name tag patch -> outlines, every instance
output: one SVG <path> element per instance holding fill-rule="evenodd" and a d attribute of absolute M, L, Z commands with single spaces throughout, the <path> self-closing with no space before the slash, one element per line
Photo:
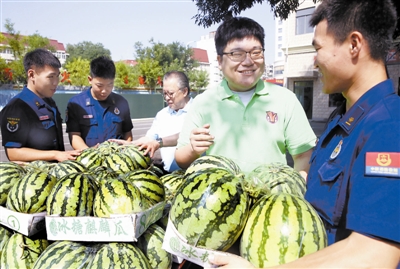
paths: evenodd
<path fill-rule="evenodd" d="M 366 158 L 365 175 L 380 176 L 400 177 L 400 153 L 396 152 L 366 152 Z"/>
<path fill-rule="evenodd" d="M 93 118 L 93 115 L 83 115 L 84 120 L 85 119 L 89 119 Z"/>

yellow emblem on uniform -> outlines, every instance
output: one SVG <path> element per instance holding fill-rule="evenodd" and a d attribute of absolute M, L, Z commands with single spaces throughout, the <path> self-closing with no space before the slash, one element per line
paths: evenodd
<path fill-rule="evenodd" d="M 384 153 L 379 153 L 376 159 L 377 163 L 381 166 L 388 166 L 392 163 L 391 162 L 390 154 Z"/>
<path fill-rule="evenodd" d="M 340 153 L 342 144 L 343 144 L 343 140 L 340 140 L 338 144 L 333 151 L 330 156 L 330 159 L 335 159 L 338 155 Z"/>

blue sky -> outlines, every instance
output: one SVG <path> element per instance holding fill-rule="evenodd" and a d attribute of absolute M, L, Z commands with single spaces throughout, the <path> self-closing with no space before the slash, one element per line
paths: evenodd
<path fill-rule="evenodd" d="M 168 0 L 150 1 L 136 1 L 132 0 L 118 1 L 67 0 L 63 1 L 51 0 L 0 0 L 0 9 L 1 31 L 5 32 L 4 26 L 6 19 L 10 19 L 15 29 L 23 35 L 30 35 L 37 32 L 41 35 L 51 39 L 55 39 L 65 44 L 76 44 L 83 41 L 90 41 L 94 43 L 101 43 L 111 51 L 113 60 L 134 59 L 134 44 L 141 41 L 145 46 L 149 45 L 148 41 L 152 38 L 157 42 L 168 44 L 174 42 L 179 42 L 185 45 L 189 42 L 199 40 L 202 35 L 207 35 L 210 31 L 215 31 L 218 25 L 214 25 L 208 28 L 196 25 L 193 18 L 197 13 L 197 7 L 194 1 L 174 1 Z M 239 15 L 249 17 L 260 23 L 264 28 L 266 36 L 266 63 L 273 63 L 274 57 L 274 35 L 275 19 L 268 3 L 262 5 L 258 4 Z"/>

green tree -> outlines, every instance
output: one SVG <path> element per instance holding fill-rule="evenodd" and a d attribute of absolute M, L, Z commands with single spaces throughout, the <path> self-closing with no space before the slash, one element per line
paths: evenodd
<path fill-rule="evenodd" d="M 188 73 L 189 82 L 192 90 L 197 90 L 195 91 L 203 90 L 208 86 L 209 82 L 209 77 L 207 71 L 194 69 Z"/>
<path fill-rule="evenodd" d="M 11 68 L 13 79 L 12 78 L 12 83 L 22 86 L 24 84 L 26 84 L 27 80 L 26 74 L 23 63 L 23 58 L 20 58 L 9 63 L 9 68 Z"/>
<path fill-rule="evenodd" d="M 67 44 L 66 46 L 66 50 L 69 55 L 69 56 L 66 62 L 67 63 L 77 58 L 86 59 L 90 62 L 92 60 L 100 56 L 107 56 L 111 58 L 111 53 L 109 49 L 104 48 L 103 44 L 99 43 L 95 44 L 89 41 L 84 41 L 75 45 L 71 44 Z"/>
<path fill-rule="evenodd" d="M 66 70 L 70 75 L 71 84 L 82 88 L 90 85 L 88 81 L 88 77 L 90 72 L 90 61 L 87 59 L 83 59 L 80 57 L 78 57 L 69 62 L 65 64 L 65 68 Z"/>
<path fill-rule="evenodd" d="M 123 62 L 117 62 L 115 63 L 116 69 L 116 74 L 115 83 L 114 81 L 115 88 L 134 88 L 138 86 L 139 86 L 138 78 L 139 76 L 139 71 L 137 66 L 130 66 L 127 64 Z"/>
<path fill-rule="evenodd" d="M 180 70 L 186 72 L 188 72 L 194 68 L 199 66 L 198 62 L 193 57 L 193 51 L 191 48 L 187 48 L 178 42 L 174 42 L 166 45 L 160 42 L 156 42 L 152 39 L 149 40 L 151 47 L 143 47 L 143 45 L 140 41 L 134 44 L 137 60 L 142 59 L 153 59 L 158 62 L 162 69 L 162 74 L 172 70 Z"/>
<path fill-rule="evenodd" d="M 43 37 L 37 32 L 34 34 L 29 36 L 25 36 L 22 41 L 28 46 L 28 50 L 30 51 L 39 48 L 45 48 L 49 50 L 50 51 L 55 52 L 56 50 L 57 49 L 50 45 L 50 42 L 48 38 L 44 37 Z"/>
<path fill-rule="evenodd" d="M 140 75 L 145 77 L 146 79 L 146 84 L 150 89 L 151 90 L 155 89 L 158 77 L 162 77 L 163 75 L 163 70 L 158 61 L 154 59 L 150 58 L 146 58 L 142 59 L 137 59 L 139 73 Z"/>
<path fill-rule="evenodd" d="M 14 23 L 12 23 L 10 19 L 6 19 L 5 27 L 8 34 L 9 35 L 5 37 L 5 40 L 8 45 L 13 52 L 14 59 L 18 60 L 18 59 L 22 58 L 25 53 L 25 46 L 23 41 L 23 37 L 20 34 L 20 32 L 15 30 L 14 27 Z"/>

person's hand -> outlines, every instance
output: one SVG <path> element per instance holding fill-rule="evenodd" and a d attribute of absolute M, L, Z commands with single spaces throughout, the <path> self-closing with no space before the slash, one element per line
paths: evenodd
<path fill-rule="evenodd" d="M 246 268 L 255 268 L 250 262 L 243 258 L 239 256 L 231 254 L 223 253 L 219 254 L 211 254 L 208 261 L 210 265 L 210 267 L 204 267 L 205 269 L 218 268 L 241 268 L 239 269 Z"/>
<path fill-rule="evenodd" d="M 142 137 L 136 140 L 131 141 L 132 144 L 138 147 L 142 146 L 144 144 L 148 143 L 152 141 L 156 141 L 148 137 L 144 136 L 145 137 Z"/>
<path fill-rule="evenodd" d="M 149 154 L 150 158 L 153 158 L 155 151 L 159 149 L 160 147 L 160 143 L 155 140 L 148 140 L 150 141 L 138 144 L 138 149 L 141 150 L 145 149 L 144 150 L 143 154 L 145 155 Z"/>
<path fill-rule="evenodd" d="M 77 156 L 79 156 L 81 154 L 82 150 L 73 150 L 69 151 L 57 151 L 56 156 L 55 156 L 57 161 L 60 162 L 67 160 L 75 160 Z"/>
<path fill-rule="evenodd" d="M 210 126 L 209 124 L 205 124 L 202 128 L 197 128 L 193 129 L 190 135 L 190 142 L 192 149 L 196 154 L 201 155 L 206 151 L 207 151 L 210 146 L 214 143 L 214 136 L 210 135 L 210 129 L 209 131 Z"/>

